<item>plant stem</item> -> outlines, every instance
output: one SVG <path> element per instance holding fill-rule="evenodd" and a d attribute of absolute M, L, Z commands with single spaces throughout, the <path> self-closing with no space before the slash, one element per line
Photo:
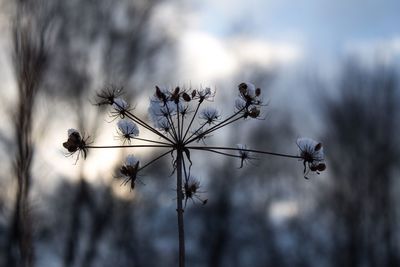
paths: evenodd
<path fill-rule="evenodd" d="M 212 127 L 208 129 L 203 133 L 204 135 L 209 133 L 213 131 L 214 131 L 214 129 L 221 126 L 222 125 L 229 124 L 232 122 L 228 122 L 231 120 L 237 115 L 241 113 L 244 109 L 244 107 L 233 114 L 229 117 L 218 123 Z M 199 137 L 194 136 L 195 134 L 199 129 L 196 132 L 186 139 L 185 140 L 185 145 L 190 143 L 196 140 Z"/>
<path fill-rule="evenodd" d="M 184 212 L 182 204 L 183 200 L 182 183 L 182 168 L 183 152 L 181 149 L 177 149 L 177 159 L 176 163 L 177 173 L 177 207 L 178 223 L 178 227 L 179 249 L 179 267 L 184 267 L 185 265 L 185 244 L 184 227 L 183 212 Z"/>
<path fill-rule="evenodd" d="M 183 140 L 185 140 L 186 136 L 187 136 L 188 132 L 190 129 L 194 120 L 196 117 L 198 111 L 201 104 L 201 102 L 199 102 L 194 113 L 188 126 L 186 129 L 185 133 L 182 139 Z"/>
<path fill-rule="evenodd" d="M 253 152 L 251 153 L 263 154 L 281 157 L 291 158 L 302 159 L 302 157 L 300 156 L 288 154 L 278 153 L 273 152 L 265 151 L 250 149 L 245 149 L 229 147 L 221 147 L 211 146 L 203 147 L 191 146 L 187 146 L 186 149 L 200 150 L 212 152 L 218 152 L 214 150 L 221 150 L 236 151 Z"/>
<path fill-rule="evenodd" d="M 86 145 L 85 148 L 92 149 L 101 148 L 99 149 L 110 148 L 124 148 L 128 147 L 135 148 L 170 148 L 173 146 L 171 145 L 118 145 L 102 146 L 98 146 Z"/>

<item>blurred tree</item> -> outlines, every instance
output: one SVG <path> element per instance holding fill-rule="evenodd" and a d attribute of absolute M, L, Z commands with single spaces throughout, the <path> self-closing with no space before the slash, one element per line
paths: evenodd
<path fill-rule="evenodd" d="M 269 213 L 271 206 L 277 201 L 293 198 L 293 190 L 296 186 L 291 186 L 289 181 L 292 174 L 285 161 L 262 157 L 264 158 L 250 160 L 240 169 L 240 160 L 222 158 L 218 160 L 218 165 L 212 167 L 208 174 L 210 182 L 207 187 L 207 196 L 209 200 L 206 206 L 195 211 L 193 216 L 201 223 L 199 238 L 200 257 L 192 257 L 194 266 L 200 262 L 200 266 L 287 266 L 291 266 L 291 258 L 287 256 L 280 245 L 279 229 L 274 223 Z M 283 152 L 282 145 L 293 138 L 293 124 L 290 117 L 284 111 L 274 112 L 274 116 L 269 116 L 271 109 L 278 109 L 269 107 L 265 109 L 263 116 L 266 120 L 254 121 L 248 121 L 246 127 L 237 128 L 233 131 L 229 131 L 228 140 L 242 142 L 250 148 L 257 149 L 261 147 Z M 256 75 L 251 78 L 265 85 L 264 92 L 270 88 L 272 74 L 261 76 Z M 189 233 L 189 239 L 197 236 Z M 261 73 L 256 67 L 254 73 Z M 187 219 L 192 220 L 192 216 Z"/>
<path fill-rule="evenodd" d="M 332 266 L 400 266 L 400 259 L 398 253 L 399 248 L 398 213 L 396 192 L 398 185 L 396 178 L 399 168 L 399 138 L 398 133 L 400 89 L 396 72 L 393 68 L 377 66 L 371 70 L 352 62 L 345 66 L 335 92 L 339 92 L 337 97 L 325 97 L 318 100 L 323 108 L 323 121 L 325 125 L 325 143 L 328 150 L 331 181 L 321 192 L 320 208 L 324 210 L 329 209 L 332 213 L 329 229 L 333 243 L 332 247 Z"/>
<path fill-rule="evenodd" d="M 47 92 L 60 100 L 66 100 L 73 105 L 80 130 L 92 128 L 89 132 L 95 135 L 100 129 L 103 114 L 97 110 L 93 114 L 87 104 L 87 98 L 106 83 L 114 82 L 132 87 L 136 90 L 128 90 L 126 100 L 136 95 L 141 87 L 149 84 L 144 83 L 151 75 L 161 73 L 157 66 L 159 57 L 166 51 L 172 52 L 172 37 L 164 24 L 157 25 L 157 11 L 165 1 L 133 1 L 121 0 L 112 2 L 108 1 L 52 1 L 52 12 L 56 14 L 54 44 L 51 54 L 51 70 L 47 76 Z M 80 186 L 75 194 L 75 198 L 70 208 L 71 212 L 70 222 L 64 256 L 64 266 L 74 266 L 79 253 L 77 245 L 85 234 L 81 232 L 82 224 L 82 210 L 86 203 L 90 203 L 92 197 L 85 190 L 86 184 L 84 175 L 81 171 L 80 180 Z M 88 238 L 94 242 L 87 242 L 86 253 L 83 257 L 82 266 L 90 266 L 95 256 L 97 248 L 97 242 L 105 232 L 105 228 L 108 221 L 107 211 L 93 210 L 90 219 L 93 225 Z M 103 207 L 112 207 L 112 199 L 105 194 Z M 87 207 L 95 207 L 96 203 Z"/>
<path fill-rule="evenodd" d="M 128 98 L 140 93 L 142 86 L 155 83 L 149 79 L 154 76 L 160 78 L 165 70 L 159 60 L 170 59 L 169 64 L 174 65 L 173 56 L 173 32 L 167 23 L 162 23 L 166 1 L 161 0 L 141 1 L 122 0 L 116 1 L 87 1 L 20 0 L 7 3 L 7 8 L 17 11 L 12 16 L 14 22 L 13 29 L 14 63 L 18 93 L 14 117 L 16 138 L 16 152 L 15 171 L 17 182 L 16 202 L 6 247 L 7 266 L 34 266 L 34 244 L 40 244 L 42 240 L 34 240 L 31 217 L 29 195 L 32 179 L 33 146 L 39 144 L 38 136 L 34 136 L 32 124 L 34 120 L 38 121 L 34 107 L 39 95 L 56 104 L 51 106 L 52 111 L 46 113 L 45 126 L 61 118 L 52 116 L 63 106 L 61 121 L 74 113 L 79 129 L 89 129 L 94 135 L 101 127 L 102 117 L 98 110 L 93 114 L 87 104 L 87 98 L 94 95 L 92 91 L 112 82 L 133 87 Z M 90 188 L 84 176 L 82 163 L 79 186 L 72 188 L 70 204 L 65 207 L 68 225 L 59 231 L 65 231 L 64 266 L 73 266 L 79 262 L 83 266 L 92 266 L 97 254 L 98 244 L 111 224 L 108 212 L 113 209 L 113 196 L 110 190 L 97 191 L 90 192 Z M 64 105 L 56 105 L 62 102 L 71 106 L 71 112 L 66 112 Z M 92 225 L 91 231 L 81 232 L 86 225 Z M 84 219 L 87 213 L 84 209 L 90 214 L 89 219 Z M 91 242 L 80 242 L 87 237 Z M 180 19 L 174 14 L 174 23 Z"/>
<path fill-rule="evenodd" d="M 35 104 L 47 63 L 48 58 L 46 53 L 45 38 L 47 27 L 50 17 L 45 15 L 38 18 L 30 16 L 30 12 L 42 12 L 38 8 L 29 1 L 16 1 L 16 14 L 14 19 L 12 32 L 13 36 L 13 59 L 15 74 L 17 85 L 17 99 L 15 109 L 13 109 L 16 151 L 14 169 L 15 176 L 17 180 L 17 187 L 14 210 L 10 227 L 8 241 L 7 266 L 34 266 L 34 256 L 32 220 L 30 209 L 29 195 L 31 186 L 31 167 L 34 154 L 34 143 L 32 135 L 34 116 L 33 116 Z"/>

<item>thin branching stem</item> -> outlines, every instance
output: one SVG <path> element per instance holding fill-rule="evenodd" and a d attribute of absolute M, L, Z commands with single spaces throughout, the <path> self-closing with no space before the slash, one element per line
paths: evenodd
<path fill-rule="evenodd" d="M 160 159 L 166 155 L 172 152 L 175 149 L 172 149 L 160 155 L 153 159 L 143 166 L 138 169 L 138 171 L 142 170 L 153 163 Z"/>
<path fill-rule="evenodd" d="M 172 119 L 169 113 L 167 116 L 167 114 L 163 116 L 167 119 L 167 121 L 171 130 L 169 131 L 168 132 L 168 133 L 174 141 L 172 142 L 175 143 L 176 143 L 177 137 L 176 133 L 175 126 L 173 123 Z"/>
<path fill-rule="evenodd" d="M 242 108 L 229 117 L 215 125 L 207 130 L 206 132 L 210 132 L 214 131 L 214 129 L 226 123 L 231 120 L 236 116 L 241 113 L 244 109 L 245 108 Z M 199 137 L 192 137 L 195 135 L 193 134 L 185 141 L 185 145 L 190 143 L 196 140 Z M 206 133 L 202 134 L 205 135 Z"/>
<path fill-rule="evenodd" d="M 114 102 L 113 104 L 117 105 L 121 110 L 124 110 L 124 115 L 133 121 L 137 123 L 143 127 L 147 129 L 155 134 L 168 141 L 171 143 L 173 143 L 173 141 L 166 136 L 164 135 L 156 129 L 151 126 L 139 118 L 128 110 L 126 110 L 121 106 L 118 103 Z"/>
<path fill-rule="evenodd" d="M 184 114 L 181 114 L 182 118 L 181 123 L 181 127 L 180 132 L 181 142 L 183 139 L 183 135 L 184 123 L 185 119 L 184 121 L 185 117 Z"/>
<path fill-rule="evenodd" d="M 179 138 L 178 140 L 178 136 L 177 134 L 175 125 L 173 121 L 172 116 L 167 103 L 165 103 L 165 106 L 167 110 L 167 116 L 166 116 L 171 128 L 172 128 L 172 130 L 174 135 L 173 139 L 174 137 L 175 142 L 178 142 Z"/>
<path fill-rule="evenodd" d="M 106 148 L 125 148 L 129 147 L 134 148 L 171 148 L 174 146 L 172 145 L 120 145 L 102 146 L 95 146 L 87 145 L 89 146 L 85 146 L 85 148 L 92 149 L 101 148 L 99 149 Z"/>
<path fill-rule="evenodd" d="M 228 125 L 233 123 L 243 118 L 243 116 L 239 116 L 241 117 L 238 117 L 229 121 L 224 124 L 221 124 L 217 127 L 213 127 L 204 131 L 202 134 L 202 136 L 208 135 L 213 132 Z M 190 143 L 195 141 L 200 138 L 198 135 L 197 137 L 192 140 L 194 141 L 190 141 Z"/>
<path fill-rule="evenodd" d="M 218 151 L 211 149 L 209 149 L 206 147 L 197 149 L 194 150 L 199 150 L 206 151 L 214 153 L 221 155 L 232 157 L 239 158 L 243 158 L 240 155 L 232 154 L 224 152 Z M 194 149 L 193 147 L 192 149 Z"/>
<path fill-rule="evenodd" d="M 186 145 L 190 143 L 199 138 L 199 136 L 194 136 L 198 133 L 208 124 L 208 122 L 204 122 L 198 129 L 191 134 L 188 138 L 189 141 L 186 141 L 184 144 Z M 204 136 L 205 134 L 203 133 L 200 135 Z"/>
<path fill-rule="evenodd" d="M 198 112 L 199 108 L 201 104 L 200 100 L 199 102 L 194 113 L 188 126 L 186 129 L 185 133 L 182 139 L 182 140 L 186 140 L 185 139 L 189 131 L 196 116 Z"/>
<path fill-rule="evenodd" d="M 158 141 L 147 139 L 136 137 L 130 137 L 130 139 L 138 140 L 141 141 L 153 143 L 160 144 L 164 145 L 171 146 L 171 144 L 159 141 Z"/>
<path fill-rule="evenodd" d="M 208 151 L 213 150 L 222 150 L 237 151 L 250 152 L 259 154 L 263 154 L 275 156 L 290 158 L 302 159 L 302 157 L 300 156 L 288 154 L 271 152 L 267 151 L 256 150 L 250 149 L 244 149 L 228 147 L 215 147 L 217 146 L 205 147 L 188 146 L 185 148 L 189 149 L 198 150 Z"/>
<path fill-rule="evenodd" d="M 155 129 L 149 125 L 148 126 L 156 131 L 155 133 L 158 135 L 160 135 L 165 139 L 167 139 L 170 143 L 174 143 L 174 141 L 170 139 L 166 136 L 165 136 L 160 132 L 156 129 Z M 169 117 L 165 116 L 171 128 L 173 128 L 173 127 L 168 119 L 168 118 Z M 167 133 L 172 137 L 170 138 L 174 139 L 174 137 L 172 133 L 170 132 Z"/>
<path fill-rule="evenodd" d="M 116 105 L 120 110 L 124 112 L 123 115 L 124 116 L 130 119 L 141 126 L 158 135 L 162 135 L 161 133 L 139 118 L 128 110 L 123 107 L 116 102 L 114 102 L 110 105 Z"/>
<path fill-rule="evenodd" d="M 180 142 L 181 140 L 180 130 L 181 124 L 180 126 L 180 121 L 179 114 L 180 116 L 179 107 L 178 103 L 176 103 L 177 113 L 176 112 L 177 120 L 177 141 Z"/>

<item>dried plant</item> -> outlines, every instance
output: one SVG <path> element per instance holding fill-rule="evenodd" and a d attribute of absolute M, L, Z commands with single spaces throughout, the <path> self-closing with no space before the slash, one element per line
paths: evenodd
<path fill-rule="evenodd" d="M 124 180 L 123 184 L 129 184 L 132 191 L 138 179 L 138 174 L 153 163 L 170 154 L 173 159 L 172 163 L 173 171 L 176 175 L 176 181 L 179 251 L 179 266 L 185 266 L 184 213 L 188 200 L 197 201 L 204 205 L 208 201 L 200 197 L 200 182 L 191 173 L 191 167 L 193 163 L 191 152 L 197 150 L 237 158 L 240 162 L 239 168 L 243 167 L 246 162 L 254 159 L 254 155 L 266 155 L 297 159 L 302 161 L 304 168 L 303 172 L 305 179 L 310 172 L 319 173 L 325 170 L 323 149 L 321 143 L 308 138 L 298 138 L 297 143 L 299 154 L 295 155 L 285 154 L 261 150 L 250 149 L 245 145 L 239 144 L 235 147 L 209 146 L 205 143 L 207 137 L 218 130 L 224 127 L 242 120 L 260 118 L 263 105 L 261 90 L 250 83 L 241 83 L 238 87 L 238 96 L 235 102 L 235 111 L 229 116 L 223 119 L 217 109 L 209 107 L 202 108 L 203 103 L 214 100 L 215 92 L 209 88 L 194 90 L 183 90 L 178 87 L 171 90 L 156 86 L 154 95 L 150 98 L 150 105 L 148 110 L 152 125 L 133 114 L 134 109 L 126 101 L 121 98 L 122 90 L 114 87 L 107 88 L 98 94 L 97 106 L 107 105 L 111 106 L 110 116 L 114 119 L 120 119 L 117 124 L 119 137 L 123 144 L 115 146 L 98 146 L 90 145 L 84 137 L 75 129 L 68 130 L 68 141 L 62 144 L 68 151 L 68 156 L 77 153 L 77 160 L 80 154 L 86 159 L 88 151 L 92 149 L 131 148 L 155 148 L 163 150 L 158 156 L 143 165 L 135 155 L 129 155 L 119 170 L 119 176 Z M 139 128 L 154 133 L 155 139 L 139 138 Z M 195 126 L 195 119 L 199 120 L 198 126 Z M 133 141 L 142 142 L 139 144 L 132 144 Z"/>

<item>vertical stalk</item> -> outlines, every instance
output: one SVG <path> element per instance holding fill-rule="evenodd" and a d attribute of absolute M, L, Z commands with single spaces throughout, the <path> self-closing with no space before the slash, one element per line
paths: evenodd
<path fill-rule="evenodd" d="M 185 246 L 184 227 L 183 212 L 184 212 L 182 204 L 183 206 L 182 178 L 182 167 L 183 153 L 182 149 L 177 149 L 177 166 L 176 164 L 177 172 L 177 204 L 178 226 L 179 248 L 179 267 L 184 267 L 185 265 Z"/>

